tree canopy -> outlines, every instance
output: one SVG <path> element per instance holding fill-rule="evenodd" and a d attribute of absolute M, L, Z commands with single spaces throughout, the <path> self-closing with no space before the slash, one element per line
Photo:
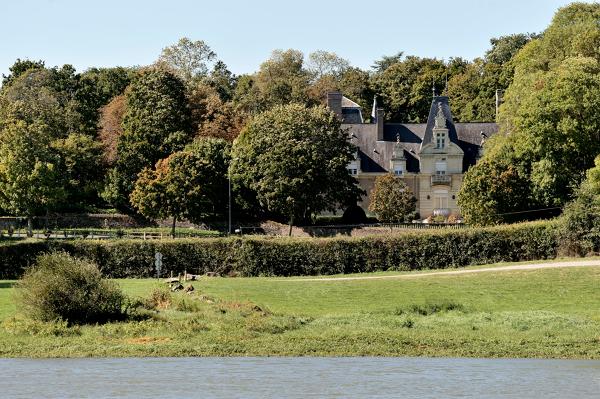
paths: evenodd
<path fill-rule="evenodd" d="M 232 167 L 233 179 L 236 184 L 253 192 L 258 203 L 262 208 L 292 224 L 296 221 L 306 221 L 318 213 L 326 210 L 335 211 L 338 207 L 353 204 L 359 199 L 361 191 L 357 186 L 357 181 L 349 175 L 346 166 L 353 159 L 356 148 L 349 142 L 347 135 L 340 127 L 340 123 L 333 113 L 323 107 L 309 108 L 299 103 L 276 107 L 252 118 L 235 141 L 232 152 Z"/>
<path fill-rule="evenodd" d="M 480 162 L 467 172 L 460 195 L 462 208 L 469 208 L 467 220 L 484 220 L 480 212 L 502 213 L 502 209 L 524 211 L 563 206 L 571 197 L 574 189 L 579 186 L 585 171 L 593 165 L 593 160 L 600 151 L 600 118 L 597 111 L 600 106 L 600 45 L 600 27 L 597 22 L 600 12 L 600 5 L 575 3 L 559 10 L 548 28 L 540 37 L 533 40 L 523 47 L 511 61 L 514 67 L 514 77 L 505 94 L 499 117 L 501 135 L 487 143 L 484 156 Z M 496 175 L 516 174 L 521 188 L 519 201 L 510 200 L 510 187 L 501 195 L 475 182 L 491 170 L 495 170 Z"/>
<path fill-rule="evenodd" d="M 415 206 L 417 201 L 413 193 L 400 177 L 397 177 L 392 174 L 386 174 L 375 179 L 375 184 L 370 197 L 369 211 L 375 213 L 379 221 L 389 223 L 410 221 L 415 215 Z"/>

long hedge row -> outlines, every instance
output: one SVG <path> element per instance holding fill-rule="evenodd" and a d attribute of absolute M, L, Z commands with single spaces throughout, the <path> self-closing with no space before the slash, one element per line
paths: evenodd
<path fill-rule="evenodd" d="M 557 229 L 553 223 L 529 223 L 516 225 L 487 228 L 441 231 L 409 232 L 387 236 L 375 236 L 359 238 L 231 238 L 185 239 L 162 241 L 123 240 L 105 241 L 78 240 L 74 241 L 32 241 L 0 244 L 0 279 L 18 278 L 40 253 L 60 250 L 95 261 L 106 276 L 116 278 L 138 278 L 154 276 L 154 252 L 163 253 L 163 274 L 187 272 L 194 273 L 217 272 L 223 274 L 234 272 L 246 276 L 280 276 L 349 273 L 394 270 L 434 269 L 509 261 L 545 259 L 555 257 L 558 249 Z"/>

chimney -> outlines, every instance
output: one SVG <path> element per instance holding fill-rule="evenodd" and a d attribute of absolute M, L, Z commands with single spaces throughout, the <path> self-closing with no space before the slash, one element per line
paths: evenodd
<path fill-rule="evenodd" d="M 384 109 L 382 108 L 377 108 L 376 113 L 377 134 L 377 140 L 379 141 L 383 141 L 384 139 Z"/>
<path fill-rule="evenodd" d="M 342 120 L 342 93 L 338 91 L 333 91 L 335 92 L 328 92 L 327 95 L 327 107 L 337 115 L 340 120 Z"/>

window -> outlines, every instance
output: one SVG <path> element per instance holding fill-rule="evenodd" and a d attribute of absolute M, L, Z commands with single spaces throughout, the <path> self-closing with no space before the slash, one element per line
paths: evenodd
<path fill-rule="evenodd" d="M 394 174 L 398 176 L 402 176 L 403 174 L 403 170 L 401 165 L 396 165 L 394 168 Z"/>
<path fill-rule="evenodd" d="M 350 168 L 348 169 L 349 173 L 349 174 L 353 175 L 357 175 L 358 170 L 355 168 Z"/>
<path fill-rule="evenodd" d="M 435 163 L 435 171 L 436 175 L 445 175 L 447 170 L 447 163 L 442 161 L 439 161 Z"/>
<path fill-rule="evenodd" d="M 436 136 L 436 147 L 437 149 L 441 149 L 445 148 L 445 140 L 446 136 L 445 133 L 437 133 Z"/>

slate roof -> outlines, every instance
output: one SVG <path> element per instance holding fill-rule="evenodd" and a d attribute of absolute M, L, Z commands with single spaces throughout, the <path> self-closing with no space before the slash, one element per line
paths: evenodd
<path fill-rule="evenodd" d="M 343 95 L 341 104 L 342 106 L 342 119 L 343 123 L 352 124 L 359 124 L 364 122 L 360 105 L 351 100 L 344 96 Z"/>
<path fill-rule="evenodd" d="M 384 123 L 383 141 L 377 141 L 377 124 L 353 123 L 349 124 L 344 121 L 343 127 L 347 129 L 354 143 L 358 146 L 361 160 L 361 171 L 365 172 L 382 173 L 387 172 L 398 135 L 407 161 L 407 172 L 419 173 L 419 153 L 423 144 L 433 140 L 433 132 L 434 120 L 438 107 L 438 103 L 441 103 L 443 112 L 446 117 L 451 141 L 455 142 L 464 152 L 463 169 L 465 171 L 476 162 L 483 137 L 481 131 L 488 137 L 498 132 L 498 125 L 494 123 L 453 123 L 448 97 L 438 96 L 433 98 L 428 123 L 416 124 L 390 123 Z"/>

